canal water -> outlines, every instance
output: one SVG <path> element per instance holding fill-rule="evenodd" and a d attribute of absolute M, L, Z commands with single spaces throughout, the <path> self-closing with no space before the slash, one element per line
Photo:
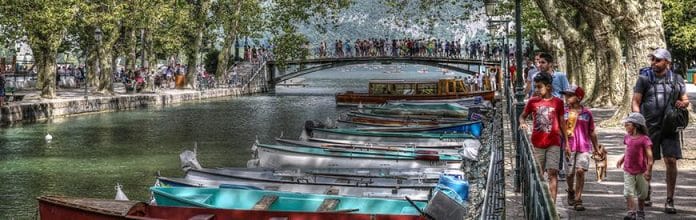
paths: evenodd
<path fill-rule="evenodd" d="M 103 198 L 115 198 L 115 184 L 120 183 L 127 196 L 132 200 L 148 201 L 149 197 L 148 187 L 152 186 L 156 172 L 166 176 L 182 176 L 178 154 L 187 149 L 192 149 L 196 142 L 198 147 L 198 159 L 203 167 L 243 167 L 251 156 L 250 146 L 257 139 L 263 143 L 272 143 L 274 138 L 282 135 L 292 138 L 299 137 L 305 120 L 316 120 L 325 121 L 327 117 L 335 119 L 338 113 L 350 110 L 335 107 L 334 93 L 347 90 L 365 91 L 368 79 L 436 79 L 453 73 L 444 73 L 439 69 L 419 66 L 375 65 L 363 65 L 347 67 L 314 73 L 303 76 L 304 80 L 294 80 L 292 86 L 278 86 L 275 94 L 225 98 L 186 103 L 159 109 L 146 109 L 123 112 L 103 113 L 55 119 L 42 123 L 18 125 L 0 129 L 0 219 L 29 219 L 37 215 L 37 203 L 35 198 L 41 195 L 58 195 Z M 44 139 L 45 134 L 52 134 L 53 140 L 48 144 Z"/>

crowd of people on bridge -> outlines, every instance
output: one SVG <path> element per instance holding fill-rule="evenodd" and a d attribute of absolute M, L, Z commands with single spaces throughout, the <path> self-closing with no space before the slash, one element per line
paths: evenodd
<path fill-rule="evenodd" d="M 580 104 L 585 95 L 584 89 L 575 85 L 569 85 L 567 76 L 553 68 L 554 59 L 549 53 L 540 53 L 535 56 L 534 63 L 529 62 L 524 72 L 527 82 L 526 91 L 529 97 L 523 112 L 519 118 L 520 129 L 527 131 L 527 118 L 532 115 L 533 123 L 531 141 L 534 156 L 540 169 L 548 177 L 548 185 L 554 205 L 557 197 L 558 179 L 564 177 L 562 170 L 566 172 L 568 205 L 577 211 L 585 210 L 582 199 L 585 176 L 592 158 L 606 158 L 606 150 L 601 149 L 595 130 L 594 118 L 590 109 Z M 640 70 L 639 77 L 633 89 L 632 113 L 622 120 L 626 132 L 623 142 L 614 144 L 625 146 L 625 151 L 615 166 L 623 168 L 624 194 L 628 211 L 624 219 L 645 219 L 645 207 L 651 206 L 651 186 L 653 161 L 663 159 L 666 167 L 665 181 L 667 188 L 667 194 L 663 211 L 670 214 L 677 213 L 674 204 L 677 170 L 677 160 L 682 158 L 681 145 L 679 141 L 680 131 L 684 124 L 674 124 L 682 121 L 669 112 L 687 108 L 690 104 L 687 97 L 683 78 L 678 74 L 674 74 L 670 67 L 672 61 L 671 54 L 666 49 L 658 49 L 649 55 L 651 66 Z"/>
<path fill-rule="evenodd" d="M 481 40 L 462 43 L 459 39 L 452 40 L 434 39 L 414 39 L 410 38 L 398 39 L 376 38 L 358 39 L 353 40 L 349 39 L 343 40 L 344 39 L 335 40 L 331 45 L 324 41 L 320 42 L 318 46 L 312 48 L 308 45 L 304 45 L 305 48 L 312 49 L 315 56 L 320 58 L 331 57 L 357 57 L 380 56 L 406 57 L 407 56 L 430 57 L 460 58 L 475 59 L 499 59 L 505 55 L 512 56 L 511 51 L 515 51 L 511 44 L 507 47 L 499 43 L 482 43 Z"/>

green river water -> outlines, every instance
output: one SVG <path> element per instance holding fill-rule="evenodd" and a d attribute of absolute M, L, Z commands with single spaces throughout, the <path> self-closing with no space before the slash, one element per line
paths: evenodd
<path fill-rule="evenodd" d="M 273 143 L 273 138 L 283 134 L 287 137 L 295 138 L 299 136 L 305 120 L 311 119 L 324 121 L 327 117 L 336 118 L 337 114 L 350 109 L 335 107 L 333 93 L 346 90 L 365 90 L 369 78 L 403 79 L 438 78 L 443 74 L 433 67 L 426 75 L 415 72 L 423 67 L 405 66 L 400 73 L 380 65 L 374 66 L 361 66 L 314 73 L 304 76 L 307 87 L 287 88 L 277 88 L 276 94 L 224 98 L 190 102 L 164 108 L 153 108 L 122 112 L 101 113 L 54 119 L 44 122 L 0 128 L 0 204 L 0 219 L 33 219 L 37 213 L 37 203 L 35 198 L 41 195 L 59 195 L 104 198 L 115 198 L 114 186 L 118 183 L 122 184 L 124 192 L 132 200 L 148 201 L 149 197 L 148 187 L 152 185 L 157 171 L 166 176 L 182 176 L 178 155 L 185 149 L 192 149 L 196 141 L 198 146 L 198 159 L 203 167 L 244 166 L 251 155 L 250 147 L 256 138 L 265 143 Z M 48 144 L 43 138 L 49 132 L 54 140 Z"/>

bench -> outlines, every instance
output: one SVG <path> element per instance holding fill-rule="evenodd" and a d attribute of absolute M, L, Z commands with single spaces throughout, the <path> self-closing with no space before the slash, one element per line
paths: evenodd
<path fill-rule="evenodd" d="M 273 203 L 278 199 L 278 196 L 274 195 L 264 195 L 252 208 L 252 210 L 268 210 Z"/>

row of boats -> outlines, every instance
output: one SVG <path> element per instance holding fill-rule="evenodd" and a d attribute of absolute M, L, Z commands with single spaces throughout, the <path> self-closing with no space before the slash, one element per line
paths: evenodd
<path fill-rule="evenodd" d="M 306 122 L 300 138 L 290 139 L 282 136 L 275 139 L 275 143 L 261 143 L 257 140 L 251 147 L 252 155 L 245 168 L 203 168 L 196 157 L 197 150 L 183 152 L 180 157 L 185 174 L 181 177 L 157 176 L 157 184 L 150 188 L 153 198 L 150 203 L 50 196 L 39 198 L 41 219 L 87 219 L 77 217 L 90 215 L 89 219 L 226 219 L 230 217 L 245 219 L 443 219 L 461 218 L 465 213 L 468 196 L 468 184 L 461 169 L 463 160 L 478 160 L 478 152 L 481 147 L 480 139 L 491 104 L 479 97 L 448 100 L 444 102 L 430 101 L 393 101 L 379 105 L 361 106 L 325 123 L 310 121 Z"/>

